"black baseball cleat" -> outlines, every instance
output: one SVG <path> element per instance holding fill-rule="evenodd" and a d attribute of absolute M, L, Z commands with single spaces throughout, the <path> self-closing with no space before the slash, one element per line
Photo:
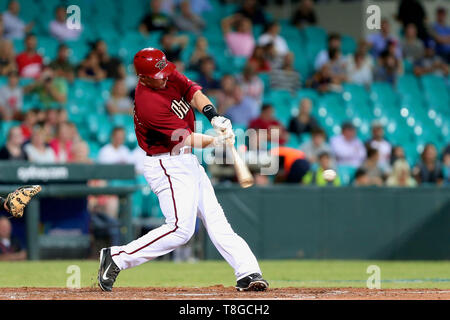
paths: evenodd
<path fill-rule="evenodd" d="M 120 271 L 119 267 L 115 264 L 112 258 L 110 248 L 105 248 L 100 251 L 100 265 L 98 275 L 98 283 L 100 287 L 103 291 L 112 291 L 113 285 Z"/>
<path fill-rule="evenodd" d="M 261 274 L 257 273 L 253 273 L 237 281 L 236 288 L 239 291 L 265 291 L 269 286 L 268 282 L 262 278 Z"/>

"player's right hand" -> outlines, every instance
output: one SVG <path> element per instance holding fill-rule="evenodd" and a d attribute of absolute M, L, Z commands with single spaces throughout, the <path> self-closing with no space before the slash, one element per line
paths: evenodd
<path fill-rule="evenodd" d="M 235 141 L 235 136 L 231 129 L 230 131 L 225 131 L 225 132 L 220 134 L 213 139 L 213 145 L 214 147 L 226 145 L 234 145 Z"/>
<path fill-rule="evenodd" d="M 216 130 L 220 133 L 227 131 L 232 132 L 232 125 L 230 120 L 229 119 L 222 116 L 214 116 L 216 117 L 212 118 L 211 123 L 214 129 Z"/>

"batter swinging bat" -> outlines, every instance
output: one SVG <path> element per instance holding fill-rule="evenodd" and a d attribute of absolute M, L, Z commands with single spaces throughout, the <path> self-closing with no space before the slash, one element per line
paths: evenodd
<path fill-rule="evenodd" d="M 246 188 L 251 187 L 254 183 L 254 179 L 247 166 L 241 158 L 238 153 L 235 147 L 234 146 L 230 146 L 232 153 L 237 178 L 239 183 L 242 188 Z"/>

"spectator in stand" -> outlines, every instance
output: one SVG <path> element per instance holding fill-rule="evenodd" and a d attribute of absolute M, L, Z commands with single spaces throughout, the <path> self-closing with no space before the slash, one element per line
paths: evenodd
<path fill-rule="evenodd" d="M 59 113 L 61 112 L 60 109 L 48 109 L 44 111 L 43 110 L 39 110 L 37 115 L 38 121 L 39 125 L 40 123 L 43 128 L 43 129 L 46 134 L 46 142 L 49 142 L 56 136 L 59 124 L 64 122 L 60 120 Z"/>
<path fill-rule="evenodd" d="M 214 60 L 210 57 L 205 57 L 207 58 L 202 59 L 200 65 L 200 69 L 199 78 L 197 82 L 209 95 L 215 95 L 221 86 L 220 81 L 215 78 L 215 69 L 216 69 Z"/>
<path fill-rule="evenodd" d="M 422 153 L 420 161 L 417 164 L 413 170 L 413 176 L 417 179 L 418 184 L 436 184 L 440 185 L 443 181 L 443 170 L 442 165 L 438 159 L 438 156 L 436 148 L 433 144 L 426 144 Z"/>
<path fill-rule="evenodd" d="M 260 46 L 256 46 L 248 62 L 250 64 L 251 64 L 257 73 L 262 72 L 268 72 L 271 70 L 271 66 L 267 58 L 266 59 L 266 55 L 264 47 Z"/>
<path fill-rule="evenodd" d="M 43 65 L 43 58 L 38 54 L 36 50 L 37 44 L 37 37 L 33 34 L 28 34 L 25 38 L 25 51 L 16 56 L 16 62 L 20 76 L 26 78 L 39 78 Z"/>
<path fill-rule="evenodd" d="M 198 71 L 200 70 L 200 63 L 203 59 L 208 58 L 212 58 L 209 53 L 208 48 L 208 42 L 206 38 L 202 36 L 199 36 L 196 41 L 194 50 L 192 54 L 191 55 L 189 62 L 189 68 Z"/>
<path fill-rule="evenodd" d="M 433 74 L 441 76 L 447 76 L 449 73 L 449 66 L 441 57 L 436 55 L 434 48 L 435 46 L 434 41 L 429 41 L 426 46 L 425 55 L 414 63 L 414 72 L 416 76 L 420 76 L 428 74 Z"/>
<path fill-rule="evenodd" d="M 162 51 L 165 53 L 167 60 L 172 61 L 178 60 L 181 58 L 181 54 L 184 49 L 187 45 L 189 41 L 188 37 L 184 35 L 180 36 L 176 36 L 171 33 L 166 33 L 162 35 L 160 40 Z"/>
<path fill-rule="evenodd" d="M 72 153 L 73 151 L 73 156 L 71 160 L 72 163 L 93 164 L 93 160 L 89 158 L 89 154 L 90 150 L 88 145 L 86 142 L 82 141 L 76 141 L 78 142 L 74 143 Z"/>
<path fill-rule="evenodd" d="M 307 160 L 311 163 L 317 163 L 319 154 L 325 152 L 329 154 L 333 163 L 336 162 L 335 161 L 332 155 L 332 151 L 329 145 L 326 141 L 326 134 L 324 130 L 318 127 L 312 129 L 311 135 L 311 139 L 307 140 L 298 148 L 304 152 Z"/>
<path fill-rule="evenodd" d="M 121 114 L 127 114 L 132 115 L 134 106 L 132 99 L 128 95 L 126 84 L 124 80 L 117 79 L 112 86 L 111 91 L 110 97 L 106 104 L 107 110 L 110 115 Z"/>
<path fill-rule="evenodd" d="M 331 73 L 332 81 L 335 83 L 340 85 L 342 83 L 347 81 L 347 63 L 346 59 L 343 59 L 342 56 L 340 49 L 330 49 L 329 52 L 329 61 L 326 63 L 329 64 Z"/>
<path fill-rule="evenodd" d="M 369 186 L 371 185 L 367 171 L 363 168 L 358 168 L 355 173 L 353 184 L 355 186 L 360 187 Z"/>
<path fill-rule="evenodd" d="M 320 93 L 325 93 L 334 90 L 339 91 L 341 88 L 340 84 L 333 83 L 333 79 L 331 75 L 331 66 L 327 63 L 321 67 L 319 71 L 316 72 L 311 78 L 306 81 L 306 86 L 312 88 L 316 90 Z"/>
<path fill-rule="evenodd" d="M 269 73 L 270 77 L 270 85 L 272 89 L 286 90 L 294 94 L 301 88 L 301 77 L 299 72 L 294 69 L 294 56 L 292 52 L 289 52 L 284 58 L 282 68 L 277 70 L 273 70 Z"/>
<path fill-rule="evenodd" d="M 314 67 L 316 71 L 321 70 L 322 66 L 329 62 L 330 58 L 329 54 L 331 50 L 341 50 L 341 37 L 339 34 L 335 33 L 330 33 L 328 36 L 327 49 L 324 49 L 319 52 L 316 56 L 314 64 Z M 344 60 L 345 58 L 341 56 L 340 59 Z"/>
<path fill-rule="evenodd" d="M 31 31 L 34 25 L 33 21 L 27 24 L 19 17 L 20 9 L 20 3 L 16 0 L 11 0 L 8 5 L 8 10 L 2 14 L 3 27 L 4 37 L 11 40 L 18 39 L 23 39 L 27 33 Z"/>
<path fill-rule="evenodd" d="M 310 169 L 308 173 L 302 178 L 302 183 L 306 185 L 325 186 L 340 186 L 341 184 L 340 178 L 337 174 L 336 177 L 333 181 L 328 181 L 324 179 L 323 174 L 324 170 L 332 169 L 332 162 L 331 155 L 326 152 L 321 152 L 318 157 L 318 169 Z"/>
<path fill-rule="evenodd" d="M 28 141 L 31 139 L 34 128 L 37 123 L 37 114 L 35 110 L 29 110 L 24 114 L 24 119 L 20 126 L 24 139 L 24 141 Z"/>
<path fill-rule="evenodd" d="M 55 138 L 51 140 L 49 144 L 54 152 L 55 156 L 55 162 L 60 163 L 66 163 L 71 161 L 73 157 L 73 139 L 74 141 L 73 133 L 73 129 L 67 121 L 62 123 L 58 124 L 56 136 Z"/>
<path fill-rule="evenodd" d="M 389 43 L 393 42 L 396 43 L 398 42 L 396 38 L 391 34 L 390 25 L 389 21 L 386 19 L 382 19 L 380 32 L 372 33 L 367 37 L 367 41 L 371 49 L 371 53 L 376 57 L 377 57 L 383 52 L 387 49 Z M 401 58 L 401 51 L 399 46 L 396 49 L 395 55 L 397 58 Z"/>
<path fill-rule="evenodd" d="M 342 134 L 332 137 L 330 141 L 331 148 L 336 159 L 338 165 L 342 165 L 354 167 L 356 168 L 360 166 L 364 160 L 366 156 L 366 151 L 364 146 L 360 139 L 356 135 L 356 130 L 352 123 L 348 122 L 344 122 L 342 126 Z"/>
<path fill-rule="evenodd" d="M 379 165 L 386 170 L 390 167 L 390 159 L 392 151 L 391 145 L 384 137 L 384 129 L 382 125 L 379 121 L 374 121 L 372 124 L 372 135 L 370 139 L 366 143 L 366 148 L 368 149 L 372 148 L 378 150 L 379 154 Z"/>
<path fill-rule="evenodd" d="M 255 40 L 253 35 L 252 26 L 251 20 L 250 20 L 239 15 L 233 15 L 222 20 L 222 28 L 226 44 L 227 44 L 228 48 L 233 56 L 250 57 L 255 47 Z"/>
<path fill-rule="evenodd" d="M 121 127 L 116 127 L 112 130 L 111 137 L 111 142 L 100 149 L 98 156 L 98 162 L 105 164 L 121 164 L 131 163 L 131 154 L 129 149 L 124 145 L 125 139 L 125 130 Z"/>
<path fill-rule="evenodd" d="M 311 0 L 301 0 L 291 19 L 291 23 L 300 29 L 310 25 L 316 25 L 317 21 L 317 18 L 314 9 L 314 2 Z"/>
<path fill-rule="evenodd" d="M 264 46 L 270 43 L 274 44 L 274 49 L 277 57 L 280 62 L 279 65 L 281 65 L 284 57 L 289 53 L 289 48 L 286 41 L 280 34 L 281 28 L 279 22 L 270 22 L 266 27 L 264 32 L 258 39 L 258 46 Z"/>
<path fill-rule="evenodd" d="M 98 55 L 93 51 L 91 51 L 81 63 L 78 67 L 77 73 L 79 78 L 83 79 L 96 81 L 100 81 L 106 78 L 107 74 L 101 67 Z"/>
<path fill-rule="evenodd" d="M 395 85 L 398 77 L 401 72 L 401 65 L 399 60 L 387 50 L 379 56 L 378 61 L 378 65 L 375 69 L 374 74 L 374 80 L 382 82 L 388 82 L 393 85 Z"/>
<path fill-rule="evenodd" d="M 427 41 L 429 36 L 427 29 L 425 25 L 426 21 L 426 12 L 422 5 L 420 0 L 401 0 L 398 9 L 397 20 L 402 23 L 404 29 L 406 29 L 407 25 L 411 24 L 415 25 L 418 32 L 419 38 L 423 41 Z"/>
<path fill-rule="evenodd" d="M 404 33 L 404 38 L 401 42 L 401 46 L 403 54 L 404 59 L 405 59 L 412 63 L 417 60 L 423 57 L 424 53 L 424 47 L 423 43 L 417 36 L 417 29 L 415 25 L 410 22 L 406 27 Z"/>
<path fill-rule="evenodd" d="M 346 76 L 349 82 L 368 87 L 371 85 L 373 78 L 373 64 L 367 63 L 365 62 L 367 61 L 364 53 L 358 50 L 349 60 L 346 71 Z"/>
<path fill-rule="evenodd" d="M 106 78 L 123 79 L 126 77 L 126 72 L 125 67 L 120 59 L 116 57 L 111 57 L 108 51 L 107 43 L 103 40 L 97 40 L 94 45 L 93 50 L 97 56 L 99 61 L 99 65 L 102 70 L 106 73 L 105 76 Z"/>
<path fill-rule="evenodd" d="M 14 47 L 11 41 L 4 39 L 0 39 L 0 76 L 5 76 L 12 72 L 17 70 L 16 66 L 15 57 Z"/>
<path fill-rule="evenodd" d="M 241 87 L 236 86 L 234 90 L 234 95 L 235 103 L 226 110 L 225 116 L 230 119 L 232 123 L 239 125 L 248 126 L 251 120 L 252 120 L 258 116 L 259 108 L 259 104 L 253 97 L 245 96 L 243 92 Z"/>
<path fill-rule="evenodd" d="M 369 183 L 372 185 L 380 186 L 383 184 L 383 180 L 385 176 L 385 173 L 381 167 L 379 163 L 379 154 L 378 150 L 373 148 L 369 148 L 367 151 L 367 157 L 362 166 L 366 171 L 368 175 L 369 179 Z"/>
<path fill-rule="evenodd" d="M 61 42 L 70 41 L 77 41 L 81 35 L 82 29 L 69 29 L 67 25 L 67 21 L 66 7 L 62 6 L 58 6 L 55 10 L 55 19 L 49 23 L 49 32 L 52 37 Z"/>
<path fill-rule="evenodd" d="M 442 161 L 444 169 L 444 180 L 446 185 L 450 184 L 450 145 L 449 143 L 443 151 L 442 156 Z"/>
<path fill-rule="evenodd" d="M 273 106 L 269 104 L 264 104 L 261 109 L 261 112 L 258 118 L 253 119 L 249 124 L 249 128 L 257 130 L 267 130 L 267 140 L 280 145 L 284 145 L 288 137 L 287 132 L 282 124 L 275 118 L 274 114 L 274 110 Z"/>
<path fill-rule="evenodd" d="M 431 35 L 436 43 L 436 53 L 441 57 L 448 63 L 450 63 L 450 25 L 448 25 L 446 21 L 447 15 L 447 9 L 443 7 L 439 7 L 436 11 L 436 21 L 431 27 Z"/>
<path fill-rule="evenodd" d="M 301 99 L 299 104 L 297 116 L 291 118 L 288 128 L 288 132 L 295 134 L 299 137 L 304 133 L 311 133 L 315 129 L 319 127 L 316 119 L 311 115 L 312 109 L 312 101 L 308 98 Z"/>
<path fill-rule="evenodd" d="M 221 114 L 225 114 L 228 109 L 236 103 L 236 97 L 235 93 L 237 84 L 236 83 L 236 79 L 230 74 L 225 74 L 221 80 L 221 89 L 216 95 L 218 111 Z"/>
<path fill-rule="evenodd" d="M 267 22 L 263 9 L 260 6 L 257 0 L 244 0 L 244 3 L 243 3 L 241 8 L 237 11 L 237 14 L 239 14 L 249 19 L 254 25 L 258 24 L 259 25 L 265 25 Z"/>
<path fill-rule="evenodd" d="M 405 153 L 403 147 L 399 146 L 394 146 L 392 149 L 392 151 L 390 157 L 390 165 L 392 166 L 396 160 L 401 159 L 405 159 Z"/>
<path fill-rule="evenodd" d="M 201 34 L 202 30 L 204 29 L 206 25 L 204 20 L 199 16 L 192 12 L 190 2 L 187 0 L 185 0 L 180 3 L 180 14 L 178 14 L 174 20 L 176 25 L 179 30 L 193 33 L 197 35 Z"/>
<path fill-rule="evenodd" d="M 0 150 L 0 160 L 28 161 L 28 158 L 23 149 L 24 140 L 20 126 L 15 126 L 10 129 L 8 133 L 6 144 Z"/>
<path fill-rule="evenodd" d="M 41 163 L 55 163 L 55 154 L 52 148 L 48 147 L 46 143 L 46 136 L 45 132 L 42 128 L 38 127 L 33 130 L 33 133 L 31 139 L 31 143 L 27 143 L 24 147 L 24 149 L 30 162 Z"/>
<path fill-rule="evenodd" d="M 149 13 L 145 16 L 141 22 L 139 27 L 139 31 L 145 35 L 149 34 L 153 31 L 168 31 L 173 24 L 169 16 L 161 10 L 162 0 L 150 0 L 150 7 L 151 9 Z"/>
<path fill-rule="evenodd" d="M 393 167 L 391 173 L 387 179 L 386 185 L 392 187 L 413 187 L 417 186 L 417 183 L 413 177 L 411 176 L 410 167 L 407 161 L 403 159 L 398 159 L 393 163 Z"/>
<path fill-rule="evenodd" d="M 71 83 L 74 79 L 74 67 L 69 60 L 70 52 L 69 48 L 66 44 L 61 44 L 58 48 L 57 56 L 49 65 L 50 68 L 54 70 L 57 77 L 64 78 Z"/>
<path fill-rule="evenodd" d="M 11 236 L 12 230 L 11 222 L 8 218 L 4 216 L 0 216 L 0 261 L 16 261 L 25 260 L 27 256 L 26 251 L 21 248 L 20 242 L 15 238 Z"/>
<path fill-rule="evenodd" d="M 11 71 L 8 77 L 8 83 L 0 88 L 0 115 L 1 119 L 7 121 L 20 118 L 23 105 L 23 89 L 19 85 L 19 77 L 16 71 Z"/>
<path fill-rule="evenodd" d="M 241 74 L 237 75 L 237 84 L 242 88 L 244 95 L 249 96 L 253 98 L 261 105 L 263 99 L 264 89 L 264 85 L 262 81 L 258 76 L 253 65 L 248 63 L 244 68 Z"/>
<path fill-rule="evenodd" d="M 190 0 L 191 10 L 196 14 L 200 16 L 204 14 L 206 12 L 212 11 L 213 8 L 212 7 L 210 3 L 210 0 Z"/>

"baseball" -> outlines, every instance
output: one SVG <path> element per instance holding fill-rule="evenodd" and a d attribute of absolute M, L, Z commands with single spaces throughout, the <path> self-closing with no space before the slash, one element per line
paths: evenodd
<path fill-rule="evenodd" d="M 331 169 L 328 169 L 324 171 L 323 174 L 324 179 L 328 181 L 333 181 L 336 177 L 336 173 L 335 171 Z"/>

